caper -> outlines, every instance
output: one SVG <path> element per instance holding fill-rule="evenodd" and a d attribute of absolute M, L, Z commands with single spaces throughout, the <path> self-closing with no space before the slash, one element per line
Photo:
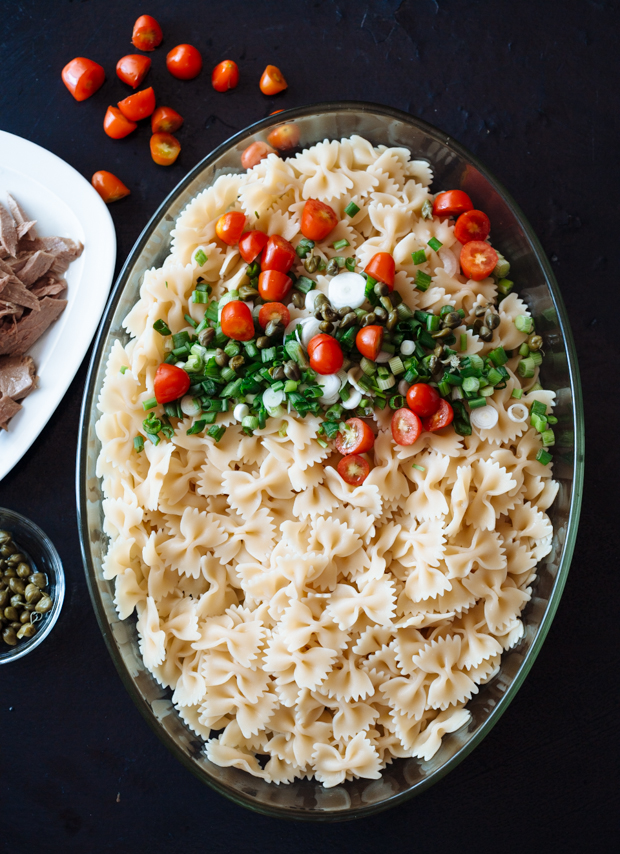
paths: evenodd
<path fill-rule="evenodd" d="M 438 339 L 445 338 L 452 334 L 450 327 L 445 327 L 431 334 L 432 339 Z"/>
<path fill-rule="evenodd" d="M 306 271 L 312 274 L 317 272 L 320 263 L 320 259 L 316 256 L 310 253 L 304 260 L 303 265 Z"/>
<path fill-rule="evenodd" d="M 536 351 L 541 349 L 544 343 L 543 338 L 539 335 L 535 334 L 528 337 L 527 343 L 531 351 Z"/>
<path fill-rule="evenodd" d="M 17 631 L 16 635 L 17 639 L 30 638 L 34 636 L 36 632 L 36 627 L 30 623 L 26 623 Z"/>
<path fill-rule="evenodd" d="M 12 566 L 7 566 L 7 567 L 4 572 L 4 575 L 5 579 L 9 579 L 13 577 L 17 577 L 16 567 Z"/>
<path fill-rule="evenodd" d="M 48 594 L 44 594 L 41 599 L 37 604 L 35 608 L 35 612 L 40 613 L 45 613 L 49 611 L 53 606 L 53 602 L 52 598 Z"/>
<path fill-rule="evenodd" d="M 25 556 L 18 552 L 14 552 L 7 560 L 7 564 L 17 567 L 20 563 L 25 561 Z"/>
<path fill-rule="evenodd" d="M 353 311 L 349 311 L 342 319 L 340 325 L 340 329 L 346 329 L 351 327 L 356 324 L 357 324 L 358 320 L 356 313 Z"/>
<path fill-rule="evenodd" d="M 271 343 L 269 339 L 265 336 L 259 336 L 256 342 L 257 349 L 264 349 L 270 347 Z"/>
<path fill-rule="evenodd" d="M 388 316 L 388 311 L 382 306 L 378 306 L 374 308 L 374 312 L 376 317 L 379 322 L 383 323 L 387 320 Z"/>
<path fill-rule="evenodd" d="M 10 605 L 18 610 L 18 611 L 23 609 L 25 604 L 23 596 L 19 594 L 14 594 L 10 600 Z"/>
<path fill-rule="evenodd" d="M 265 334 L 269 337 L 279 337 L 283 335 L 284 330 L 284 326 L 280 320 L 270 320 L 267 324 L 265 328 Z"/>
<path fill-rule="evenodd" d="M 497 328 L 500 324 L 501 320 L 498 314 L 492 310 L 488 310 L 484 317 L 485 324 L 489 329 L 493 330 Z"/>
<path fill-rule="evenodd" d="M 229 360 L 229 356 L 225 353 L 223 349 L 217 347 L 215 357 L 216 364 L 220 367 L 224 367 L 228 365 Z"/>
<path fill-rule="evenodd" d="M 305 298 L 304 294 L 296 290 L 292 295 L 291 300 L 294 306 L 299 309 L 303 309 L 305 306 Z"/>
<path fill-rule="evenodd" d="M 13 646 L 17 645 L 17 638 L 15 630 L 12 627 L 8 627 L 3 630 L 2 635 L 3 641 L 7 644 Z"/>
<path fill-rule="evenodd" d="M 3 545 L 7 543 L 10 543 L 11 539 L 11 535 L 8 531 L 1 529 L 0 530 L 0 545 Z"/>
<path fill-rule="evenodd" d="M 23 594 L 25 590 L 26 586 L 20 578 L 15 577 L 10 579 L 9 583 L 9 587 L 12 592 L 16 594 Z"/>
<path fill-rule="evenodd" d="M 328 321 L 324 321 L 319 325 L 319 329 L 322 333 L 326 333 L 328 334 L 333 332 L 334 328 L 334 324 Z"/>
<path fill-rule="evenodd" d="M 210 327 L 204 329 L 199 333 L 198 338 L 198 342 L 201 346 L 206 347 L 210 345 L 213 340 L 215 336 L 215 329 Z"/>
<path fill-rule="evenodd" d="M 321 306 L 321 316 L 324 321 L 333 322 L 339 319 L 336 311 L 329 304 L 325 304 Z"/>
<path fill-rule="evenodd" d="M 387 285 L 381 282 L 377 282 L 374 286 L 373 290 L 376 296 L 380 298 L 380 297 L 385 296 L 389 293 L 389 289 Z"/>
<path fill-rule="evenodd" d="M 337 313 L 340 318 L 343 318 L 348 314 L 352 312 L 352 308 L 349 306 L 345 306 L 337 310 Z"/>
<path fill-rule="evenodd" d="M 490 341 L 493 337 L 493 333 L 487 326 L 483 325 L 479 330 L 478 334 L 481 339 L 486 342 Z"/>
<path fill-rule="evenodd" d="M 21 563 L 16 567 L 17 576 L 20 578 L 27 578 L 32 574 L 32 570 L 29 564 L 25 563 Z"/>
<path fill-rule="evenodd" d="M 399 321 L 399 316 L 397 311 L 393 310 L 389 313 L 386 325 L 388 330 L 391 331 L 395 329 Z"/>
<path fill-rule="evenodd" d="M 474 311 L 474 315 L 477 317 L 482 317 L 486 312 L 486 307 L 481 305 L 477 305 Z"/>
<path fill-rule="evenodd" d="M 35 584 L 38 588 L 42 589 L 46 587 L 48 582 L 47 577 L 45 573 L 38 572 L 33 574 L 30 578 L 30 583 Z"/>
<path fill-rule="evenodd" d="M 443 319 L 443 324 L 447 327 L 451 329 L 455 328 L 461 325 L 462 319 L 460 315 L 456 312 L 450 311 Z"/>
<path fill-rule="evenodd" d="M 24 608 L 20 616 L 20 622 L 23 624 L 30 621 L 30 612 L 28 611 Z"/>
<path fill-rule="evenodd" d="M 238 290 L 240 299 L 244 301 L 252 300 L 260 295 L 257 289 L 249 285 L 244 284 L 240 286 Z"/>
<path fill-rule="evenodd" d="M 364 317 L 362 321 L 362 326 L 366 327 L 367 326 L 375 324 L 376 320 L 376 316 L 375 316 L 374 312 L 368 312 Z"/>
<path fill-rule="evenodd" d="M 26 611 L 30 612 L 35 610 L 36 604 L 35 602 L 29 602 L 31 603 L 26 603 L 25 608 Z"/>
<path fill-rule="evenodd" d="M 390 297 L 393 307 L 395 308 L 403 302 L 402 296 L 396 291 L 392 291 Z"/>
<path fill-rule="evenodd" d="M 393 304 L 391 300 L 388 296 L 383 296 L 379 299 L 382 306 L 389 314 L 393 309 Z"/>
<path fill-rule="evenodd" d="M 433 354 L 438 358 L 440 358 L 443 354 L 444 349 L 444 345 L 442 344 L 437 344 L 434 349 Z"/>
<path fill-rule="evenodd" d="M 301 377 L 301 372 L 299 366 L 292 360 L 290 360 L 285 363 L 284 368 L 284 373 L 287 378 L 294 381 L 298 381 Z"/>
<path fill-rule="evenodd" d="M 9 606 L 5 608 L 3 613 L 5 618 L 10 621 L 14 621 L 19 619 L 19 615 L 17 611 L 14 606 Z"/>
<path fill-rule="evenodd" d="M 8 588 L 6 588 L 0 591 L 0 610 L 7 606 L 10 598 L 10 592 Z"/>
<path fill-rule="evenodd" d="M 269 368 L 269 372 L 273 379 L 277 381 L 283 380 L 285 377 L 285 371 L 283 366 L 277 366 L 270 369 Z"/>
<path fill-rule="evenodd" d="M 328 276 L 329 275 L 333 276 L 338 274 L 339 270 L 338 262 L 333 257 L 327 264 L 325 272 Z"/>
<path fill-rule="evenodd" d="M 239 354 L 231 358 L 229 362 L 229 366 L 232 370 L 237 371 L 245 362 L 244 356 Z"/>
<path fill-rule="evenodd" d="M 14 548 L 8 543 L 3 544 L 5 545 L 0 546 L 0 555 L 5 559 L 9 557 L 13 554 Z"/>
<path fill-rule="evenodd" d="M 327 296 L 323 293 L 319 291 L 314 299 L 314 306 L 315 308 L 322 304 L 329 303 Z"/>

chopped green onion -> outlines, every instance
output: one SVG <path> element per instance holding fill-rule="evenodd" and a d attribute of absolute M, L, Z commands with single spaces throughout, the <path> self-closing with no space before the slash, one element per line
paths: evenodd
<path fill-rule="evenodd" d="M 466 333 L 461 333 L 460 336 L 460 344 L 459 342 L 460 350 L 461 352 L 466 351 L 468 346 L 467 335 Z"/>
<path fill-rule="evenodd" d="M 424 249 L 420 249 L 410 254 L 415 265 L 420 265 L 426 262 L 426 255 Z"/>
<path fill-rule="evenodd" d="M 433 213 L 433 205 L 427 198 L 421 207 L 421 215 L 423 219 L 432 219 Z"/>
<path fill-rule="evenodd" d="M 489 383 L 493 386 L 495 386 L 502 382 L 505 378 L 502 373 L 495 368 L 492 368 L 488 373 L 487 378 Z"/>
<path fill-rule="evenodd" d="M 264 348 L 261 352 L 261 358 L 263 363 L 267 363 L 275 360 L 276 356 L 276 351 L 275 347 Z"/>
<path fill-rule="evenodd" d="M 417 289 L 423 292 L 427 291 L 433 278 L 422 270 L 418 270 L 415 278 L 415 282 Z"/>
<path fill-rule="evenodd" d="M 440 322 L 440 318 L 433 314 L 428 314 L 426 322 L 427 331 L 431 333 L 435 332 L 439 330 Z"/>
<path fill-rule="evenodd" d="M 375 363 L 363 356 L 360 363 L 360 366 L 364 374 L 368 376 L 372 376 L 377 371 L 377 367 Z"/>
<path fill-rule="evenodd" d="M 259 428 L 259 419 L 255 416 L 249 415 L 242 418 L 242 428 L 246 431 L 252 432 Z"/>
<path fill-rule="evenodd" d="M 307 254 L 314 248 L 315 242 L 304 237 L 300 240 L 296 249 L 296 253 L 298 257 L 302 259 L 306 258 Z"/>
<path fill-rule="evenodd" d="M 239 395 L 242 383 L 242 379 L 240 378 L 236 380 L 227 384 L 221 392 L 222 398 L 235 397 Z"/>
<path fill-rule="evenodd" d="M 520 388 L 514 388 L 511 393 L 511 397 L 517 399 L 521 399 L 523 395 L 523 390 Z"/>
<path fill-rule="evenodd" d="M 144 438 L 140 435 L 134 436 L 133 443 L 134 449 L 137 453 L 141 453 L 144 449 Z"/>
<path fill-rule="evenodd" d="M 542 353 L 539 351 L 532 351 L 529 356 L 535 366 L 540 366 L 543 360 Z"/>
<path fill-rule="evenodd" d="M 373 277 L 367 276 L 365 288 L 365 296 L 373 307 L 379 305 L 379 300 L 378 296 L 374 293 L 374 287 L 377 282 Z"/>
<path fill-rule="evenodd" d="M 337 264 L 340 269 L 342 269 L 345 265 L 345 258 L 342 256 L 335 256 L 333 259 Z"/>
<path fill-rule="evenodd" d="M 542 431 L 541 436 L 542 443 L 544 447 L 549 447 L 555 445 L 555 435 L 553 429 L 550 428 Z"/>
<path fill-rule="evenodd" d="M 487 405 L 486 399 L 483 395 L 479 397 L 468 400 L 468 403 L 471 409 L 479 408 Z"/>
<path fill-rule="evenodd" d="M 535 414 L 541 416 L 545 416 L 547 412 L 547 405 L 540 401 L 536 400 L 532 402 L 531 410 L 531 414 Z"/>
<path fill-rule="evenodd" d="M 442 378 L 442 382 L 446 382 L 455 387 L 459 387 L 463 385 L 464 380 L 459 374 L 446 372 Z"/>
<path fill-rule="evenodd" d="M 393 410 L 397 410 L 405 406 L 405 396 L 398 394 L 389 399 L 389 405 Z"/>
<path fill-rule="evenodd" d="M 207 419 L 200 419 L 194 423 L 191 427 L 187 429 L 186 434 L 189 435 L 194 435 L 203 432 L 207 423 Z"/>
<path fill-rule="evenodd" d="M 397 375 L 405 371 L 404 364 L 399 356 L 395 356 L 395 357 L 389 360 L 389 366 L 393 374 Z"/>
<path fill-rule="evenodd" d="M 319 445 L 324 448 L 328 448 L 329 447 L 327 442 L 323 439 L 319 437 L 316 437 L 316 440 Z"/>
<path fill-rule="evenodd" d="M 447 397 L 451 392 L 452 386 L 447 382 L 442 380 L 442 381 L 438 383 L 438 390 L 442 397 Z"/>
<path fill-rule="evenodd" d="M 224 434 L 226 430 L 226 426 L 214 426 L 208 428 L 207 435 L 213 438 L 216 443 L 221 439 Z"/>
<path fill-rule="evenodd" d="M 251 359 L 255 359 L 258 355 L 259 352 L 254 342 L 255 341 L 247 341 L 244 345 L 247 356 Z"/>
<path fill-rule="evenodd" d="M 474 377 L 466 377 L 463 381 L 462 388 L 465 393 L 473 393 L 478 392 L 480 386 L 480 382 L 478 378 Z"/>
<path fill-rule="evenodd" d="M 350 202 L 348 206 L 345 208 L 344 212 L 348 217 L 353 217 L 361 210 L 354 202 Z"/>
<path fill-rule="evenodd" d="M 196 289 L 192 295 L 192 302 L 195 304 L 207 304 L 209 300 L 209 294 L 205 291 L 201 291 Z"/>
<path fill-rule="evenodd" d="M 128 366 L 123 365 L 123 366 L 120 367 L 120 373 L 124 375 L 127 370 L 128 370 Z"/>
<path fill-rule="evenodd" d="M 554 425 L 558 423 L 558 418 L 552 415 L 547 415 L 547 419 L 548 423 Z"/>
<path fill-rule="evenodd" d="M 187 323 L 195 329 L 196 328 L 198 324 L 190 315 L 186 314 L 183 316 Z"/>
<path fill-rule="evenodd" d="M 396 309 L 398 315 L 401 320 L 407 320 L 413 317 L 413 313 L 411 309 L 403 302 L 398 305 Z"/>
<path fill-rule="evenodd" d="M 541 448 L 538 452 L 536 456 L 537 461 L 544 465 L 548 465 L 552 460 L 552 455 L 546 451 Z"/>
<path fill-rule="evenodd" d="M 203 361 L 201 357 L 197 355 L 190 355 L 187 360 L 185 366 L 185 370 L 189 373 L 197 373 L 203 369 Z"/>
<path fill-rule="evenodd" d="M 340 390 L 339 395 L 342 401 L 345 402 L 349 399 L 350 395 L 350 388 L 348 384 L 345 384 Z"/>
<path fill-rule="evenodd" d="M 153 409 L 156 405 L 157 407 L 157 401 L 155 397 L 153 397 L 143 402 L 143 408 L 145 411 L 151 409 Z"/>
<path fill-rule="evenodd" d="M 436 253 L 443 245 L 437 238 L 433 237 L 428 241 L 428 244 Z"/>
<path fill-rule="evenodd" d="M 462 400 L 457 400 L 453 399 L 452 404 L 454 415 L 453 425 L 456 433 L 463 436 L 468 436 L 472 434 L 472 429 L 471 424 L 467 410 Z"/>
<path fill-rule="evenodd" d="M 385 352 L 390 353 L 392 354 L 396 352 L 396 350 L 395 345 L 388 341 L 384 341 L 381 346 L 382 351 Z"/>
<path fill-rule="evenodd" d="M 278 434 L 281 438 L 285 438 L 287 436 L 288 428 L 288 424 L 285 420 L 281 425 L 279 429 Z"/>
<path fill-rule="evenodd" d="M 510 263 L 505 259 L 503 255 L 495 250 L 498 257 L 498 261 L 493 271 L 493 275 L 495 275 L 499 280 L 507 276 L 510 270 Z"/>
<path fill-rule="evenodd" d="M 349 241 L 345 239 L 343 239 L 336 241 L 333 245 L 333 249 L 337 251 L 338 251 L 350 245 Z"/>
<path fill-rule="evenodd" d="M 480 394 L 484 397 L 489 397 L 493 395 L 495 391 L 494 387 L 490 385 L 480 389 Z"/>
<path fill-rule="evenodd" d="M 426 471 L 426 468 L 423 466 L 419 464 L 413 463 L 412 466 L 412 468 L 414 468 L 419 471 L 422 472 Z"/>
<path fill-rule="evenodd" d="M 535 371 L 536 366 L 531 357 L 527 357 L 519 362 L 517 369 L 519 376 L 525 379 L 534 377 Z"/>
<path fill-rule="evenodd" d="M 283 390 L 286 394 L 297 391 L 299 383 L 293 380 L 288 380 L 284 383 Z"/>
<path fill-rule="evenodd" d="M 514 323 L 518 331 L 519 331 L 528 335 L 534 331 L 534 321 L 532 317 L 525 315 L 520 315 L 515 318 Z"/>
<path fill-rule="evenodd" d="M 194 258 L 199 266 L 203 266 L 207 262 L 208 258 L 202 249 L 200 249 L 195 253 Z"/>
<path fill-rule="evenodd" d="M 316 287 L 316 283 L 308 277 L 301 275 L 297 280 L 295 284 L 295 288 L 305 294 L 312 290 Z"/>
<path fill-rule="evenodd" d="M 534 412 L 535 413 L 531 413 L 530 422 L 533 427 L 540 433 L 544 432 L 547 428 L 548 424 L 546 417 L 545 417 Z"/>
<path fill-rule="evenodd" d="M 147 432 L 146 436 L 151 442 L 154 446 L 157 446 L 160 442 L 161 441 L 159 436 L 155 433 L 151 433 Z"/>
<path fill-rule="evenodd" d="M 201 419 L 203 421 L 208 425 L 212 424 L 216 421 L 217 414 L 214 410 L 209 412 L 205 413 Z"/>
<path fill-rule="evenodd" d="M 508 356 L 502 346 L 500 346 L 489 352 L 488 357 L 493 363 L 496 366 L 503 366 L 508 360 Z"/>
<path fill-rule="evenodd" d="M 395 385 L 396 381 L 394 375 L 390 374 L 386 377 L 377 377 L 377 385 L 380 390 L 387 390 L 391 388 Z"/>
<path fill-rule="evenodd" d="M 524 358 L 530 355 L 530 349 L 527 343 L 525 341 L 519 348 L 518 352 L 520 356 Z"/>
<path fill-rule="evenodd" d="M 351 272 L 355 272 L 355 259 L 352 257 L 347 257 L 345 260 L 345 265 L 347 270 Z"/>
<path fill-rule="evenodd" d="M 237 341 L 233 340 L 229 340 L 224 349 L 224 352 L 230 357 L 238 355 L 241 351 L 241 346 Z"/>
<path fill-rule="evenodd" d="M 157 319 L 153 324 L 153 329 L 159 333 L 163 336 L 167 336 L 171 334 L 171 331 L 166 323 L 163 319 Z"/>
<path fill-rule="evenodd" d="M 323 425 L 323 430 L 328 439 L 333 439 L 338 433 L 340 429 L 337 422 L 328 421 L 324 421 L 322 427 Z"/>
<path fill-rule="evenodd" d="M 227 366 L 221 369 L 221 376 L 222 380 L 228 383 L 236 379 L 237 376 L 235 371 Z"/>
<path fill-rule="evenodd" d="M 514 285 L 514 282 L 506 278 L 503 278 L 498 281 L 498 290 L 501 294 L 506 295 L 511 291 Z"/>

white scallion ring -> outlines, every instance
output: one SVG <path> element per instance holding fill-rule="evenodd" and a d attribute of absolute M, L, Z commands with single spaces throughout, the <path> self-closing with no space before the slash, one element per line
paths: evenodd
<path fill-rule="evenodd" d="M 526 406 L 520 403 L 515 403 L 508 408 L 507 413 L 510 420 L 516 423 L 521 423 L 525 422 L 528 416 L 529 412 Z"/>
<path fill-rule="evenodd" d="M 470 414 L 470 421 L 479 429 L 492 429 L 498 422 L 498 412 L 493 406 L 485 406 L 473 410 Z"/>
<path fill-rule="evenodd" d="M 350 410 L 354 409 L 358 407 L 362 399 L 362 395 L 358 389 L 355 389 L 351 391 L 348 399 L 346 401 L 342 401 L 341 404 L 344 409 Z"/>

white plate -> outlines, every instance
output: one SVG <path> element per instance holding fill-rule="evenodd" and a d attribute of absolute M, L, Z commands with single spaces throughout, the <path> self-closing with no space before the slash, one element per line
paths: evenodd
<path fill-rule="evenodd" d="M 58 406 L 85 356 L 105 307 L 113 277 L 116 255 L 116 239 L 113 222 L 105 204 L 88 181 L 64 161 L 41 147 L 20 137 L 0 131 L 0 201 L 6 205 L 6 192 L 10 193 L 31 219 L 37 220 L 36 230 L 40 236 L 62 236 L 81 241 L 85 247 L 82 255 L 70 265 L 66 275 L 68 288 L 64 297 L 69 301 L 64 311 L 28 352 L 35 360 L 39 379 L 38 386 L 22 403 L 23 409 L 9 422 L 8 431 L 0 430 L 0 481 L 28 450 Z"/>

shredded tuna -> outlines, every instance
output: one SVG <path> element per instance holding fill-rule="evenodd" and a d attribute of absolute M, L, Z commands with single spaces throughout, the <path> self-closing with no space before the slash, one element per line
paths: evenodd
<path fill-rule="evenodd" d="M 24 399 L 34 388 L 37 380 L 34 360 L 29 356 L 0 356 L 0 394 L 17 400 Z"/>
<path fill-rule="evenodd" d="M 11 398 L 7 396 L 0 395 L 0 429 L 8 430 L 8 423 L 13 416 L 22 409 L 22 406 Z"/>

